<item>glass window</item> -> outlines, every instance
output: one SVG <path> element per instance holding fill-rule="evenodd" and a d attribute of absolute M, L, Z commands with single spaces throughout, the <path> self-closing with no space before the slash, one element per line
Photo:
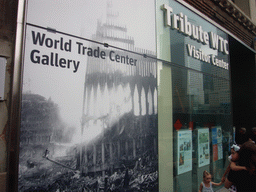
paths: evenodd
<path fill-rule="evenodd" d="M 225 164 L 227 159 L 229 148 L 229 142 L 231 138 L 232 126 L 230 102 L 230 84 L 229 80 L 217 77 L 214 77 L 203 73 L 175 67 L 172 67 L 173 106 L 173 117 L 174 127 L 173 131 L 174 143 L 174 163 L 175 185 L 175 191 L 181 189 L 186 192 L 185 188 L 197 190 L 202 180 L 203 171 L 206 170 L 212 174 L 213 180 L 215 182 L 220 182 L 225 170 Z M 184 137 L 181 133 L 185 133 Z"/>
<path fill-rule="evenodd" d="M 198 191 L 199 186 L 203 179 L 203 172 L 206 170 L 212 174 L 212 181 L 216 182 L 220 182 L 228 163 L 227 156 L 228 158 L 233 132 L 233 126 L 231 113 L 230 84 L 230 61 L 229 56 L 228 35 L 194 12 L 176 1 L 171 0 L 167 1 L 157 2 L 157 6 L 163 9 L 157 9 L 157 58 L 162 61 L 158 65 L 158 97 L 159 167 L 159 191 L 168 189 L 171 191 Z M 171 19 L 169 25 L 167 24 L 168 18 L 166 17 L 168 14 Z M 193 33 L 188 32 L 190 27 L 194 30 Z M 216 190 L 224 186 L 213 188 Z M 201 35 L 196 34 L 197 30 Z"/>
<path fill-rule="evenodd" d="M 228 162 L 227 159 L 230 149 L 230 142 L 232 138 L 232 125 L 230 99 L 230 84 L 229 79 L 225 79 L 189 69 L 175 66 L 171 63 L 158 63 L 159 74 L 158 81 L 158 103 L 159 127 L 159 190 L 166 188 L 176 191 L 194 191 L 198 190 L 203 178 L 203 171 L 206 170 L 212 174 L 213 182 L 220 182 Z M 223 187 L 221 186 L 215 189 Z"/>

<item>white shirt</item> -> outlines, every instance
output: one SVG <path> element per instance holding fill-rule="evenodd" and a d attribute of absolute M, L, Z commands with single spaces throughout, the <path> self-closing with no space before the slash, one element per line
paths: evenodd
<path fill-rule="evenodd" d="M 202 183 L 203 185 L 202 192 L 214 192 L 212 188 L 212 184 L 210 181 L 210 187 L 206 187 L 203 181 Z"/>

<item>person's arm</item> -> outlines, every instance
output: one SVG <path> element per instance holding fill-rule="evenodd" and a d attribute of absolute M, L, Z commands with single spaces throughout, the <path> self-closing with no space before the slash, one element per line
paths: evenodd
<path fill-rule="evenodd" d="M 211 182 L 213 186 L 219 186 L 223 184 L 225 182 L 222 181 L 218 183 L 212 182 Z"/>
<path fill-rule="evenodd" d="M 231 162 L 230 164 L 230 168 L 234 171 L 236 171 L 247 170 L 245 166 L 240 166 L 236 165 L 236 163 L 235 162 Z"/>
<path fill-rule="evenodd" d="M 203 192 L 202 191 L 203 186 L 201 182 L 199 189 L 199 192 Z"/>
<path fill-rule="evenodd" d="M 230 162 L 224 173 L 221 180 L 223 183 L 225 181 L 227 173 L 230 171 Z"/>

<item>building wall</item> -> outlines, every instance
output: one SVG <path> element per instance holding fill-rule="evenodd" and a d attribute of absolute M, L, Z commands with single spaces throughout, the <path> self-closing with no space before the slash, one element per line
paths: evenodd
<path fill-rule="evenodd" d="M 222 0 L 224 1 L 216 0 L 199 0 L 201 1 L 195 0 L 185 0 L 186 2 L 194 7 L 214 21 L 229 31 L 247 45 L 251 47 L 254 47 L 254 38 L 256 35 L 256 29 L 255 31 L 256 26 L 250 21 L 252 21 L 255 21 L 255 17 L 250 20 L 245 20 L 245 15 L 250 18 L 249 12 L 250 13 L 255 12 L 255 6 L 250 8 L 254 11 L 247 10 L 249 9 L 246 6 L 240 7 L 240 4 L 236 4 L 236 0 L 235 2 L 235 6 L 230 0 Z M 233 7 L 237 8 L 235 9 L 231 8 Z M 253 16 L 255 15 L 250 15 Z"/>
<path fill-rule="evenodd" d="M 16 26 L 17 8 L 18 0 L 0 0 L 0 56 L 7 58 L 6 72 L 5 85 L 5 100 L 0 102 L 0 187 L 1 185 L 0 191 L 5 191 L 4 185 L 6 180 L 8 149 L 7 151 L 8 146 L 12 143 L 10 137 L 8 136 L 10 132 L 9 119 L 10 121 L 10 110 L 11 102 L 10 100 L 12 84 L 12 79 L 14 60 L 14 54 L 15 38 Z M 199 10 L 213 20 L 225 28 L 237 37 L 247 45 L 254 48 L 254 39 L 256 35 L 255 29 L 255 25 L 244 25 L 240 18 L 235 18 L 230 11 L 227 11 L 227 6 L 223 5 L 224 4 L 220 5 L 220 0 L 184 0 L 189 4 Z M 254 0 L 247 0 L 248 3 L 244 4 L 245 0 L 235 0 L 234 3 L 242 9 L 251 19 L 255 23 L 256 16 L 256 8 Z"/>
<path fill-rule="evenodd" d="M 242 126 L 246 127 L 247 131 L 250 132 L 250 129 L 256 125 L 255 117 L 256 113 L 255 99 L 256 95 L 255 80 L 256 75 L 255 54 L 240 43 L 233 41 L 231 37 L 229 43 L 232 54 L 230 55 L 231 71 L 231 82 L 233 114 L 233 125 L 238 128 Z M 186 0 L 186 2 L 193 6 L 230 32 L 248 46 L 254 49 L 256 48 L 255 37 L 256 33 L 255 28 L 255 11 L 256 13 L 255 1 L 245 0 L 237 0 L 233 1 L 227 0 L 214 0 L 208 1 L 204 0 L 200 1 L 192 0 Z M 247 83 L 242 83 L 243 81 Z"/>
<path fill-rule="evenodd" d="M 0 191 L 5 191 L 5 187 L 7 167 L 7 149 L 9 142 L 8 143 L 9 123 L 10 100 L 11 88 L 12 77 L 13 55 L 15 35 L 16 20 L 17 6 L 17 1 L 11 0 L 0 0 L 0 56 L 6 58 L 7 60 L 5 80 L 5 91 L 4 95 L 5 97 L 3 101 L 0 101 L 0 187 L 1 185 Z"/>
<path fill-rule="evenodd" d="M 250 16 L 251 15 L 250 10 L 250 0 L 235 0 L 234 3 L 241 8 L 241 9 L 246 15 Z"/>
<path fill-rule="evenodd" d="M 250 16 L 252 20 L 254 23 L 255 25 L 256 23 L 256 4 L 255 0 L 250 0 Z"/>

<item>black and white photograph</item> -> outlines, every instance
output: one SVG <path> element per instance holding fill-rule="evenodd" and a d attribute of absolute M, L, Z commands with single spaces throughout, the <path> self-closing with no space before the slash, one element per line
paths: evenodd
<path fill-rule="evenodd" d="M 158 191 L 158 147 L 157 92 L 157 72 L 155 32 L 155 5 L 153 0 L 149 1 L 143 0 L 135 1 L 99 0 L 95 1 L 79 0 L 74 3 L 63 1 L 61 6 L 55 0 L 39 1 L 28 0 L 27 5 L 27 13 L 23 70 L 19 158 L 19 179 L 18 187 L 20 192 L 37 191 L 70 191 L 74 192 L 93 191 Z M 134 18 L 134 22 L 129 21 Z"/>

